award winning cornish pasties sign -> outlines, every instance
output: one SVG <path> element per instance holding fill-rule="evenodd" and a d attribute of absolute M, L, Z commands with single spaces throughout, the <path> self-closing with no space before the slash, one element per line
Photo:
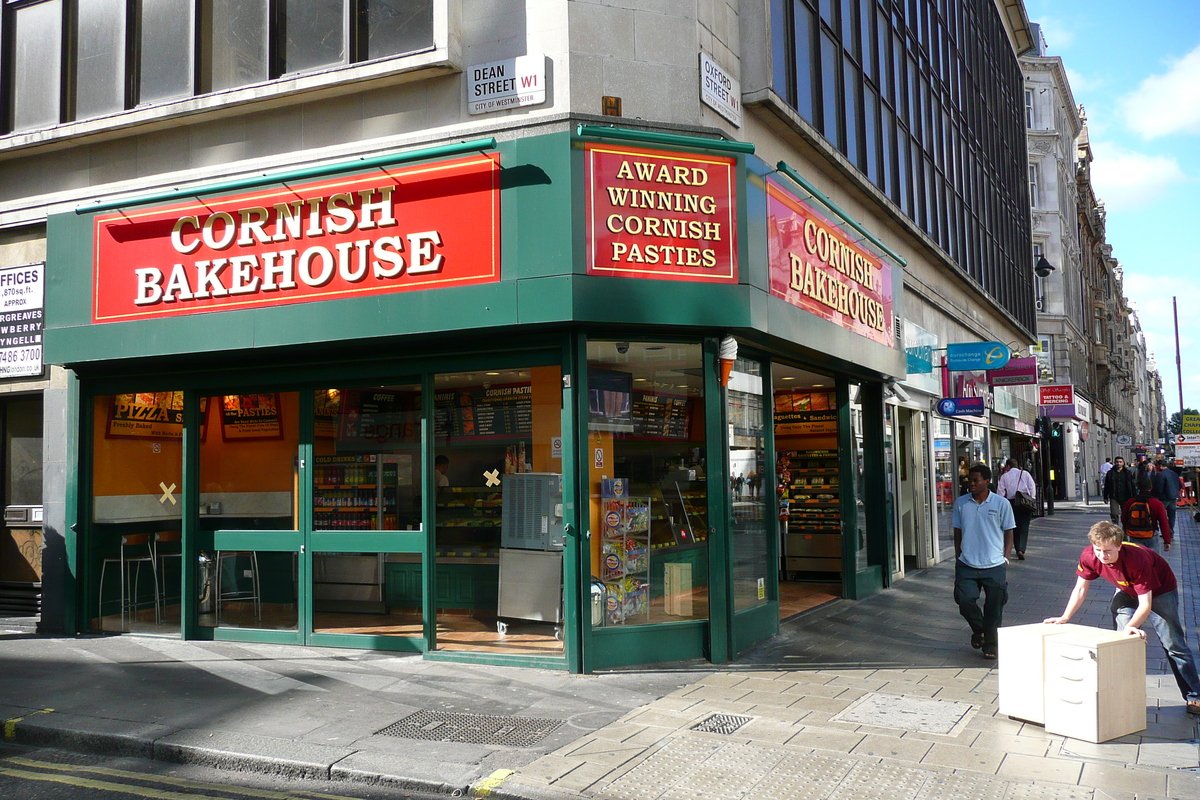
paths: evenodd
<path fill-rule="evenodd" d="M 736 282 L 736 223 L 735 158 L 675 153 L 589 143 L 586 147 L 587 171 L 587 206 L 588 274 L 729 283 Z"/>
<path fill-rule="evenodd" d="M 276 305 L 497 281 L 499 277 L 499 158 L 493 154 L 369 173 L 170 205 L 98 215 L 95 219 L 94 290 L 93 322 L 106 322 Z"/>
<path fill-rule="evenodd" d="M 846 235 L 814 210 L 772 182 L 768 180 L 768 230 L 771 294 L 885 346 L 894 347 L 893 295 L 890 266 L 852 243 Z"/>

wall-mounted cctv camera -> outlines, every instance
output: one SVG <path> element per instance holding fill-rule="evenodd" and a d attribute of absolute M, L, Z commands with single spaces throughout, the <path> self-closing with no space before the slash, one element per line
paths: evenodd
<path fill-rule="evenodd" d="M 1056 268 L 1043 256 L 1040 255 L 1034 269 L 1036 275 L 1041 278 L 1047 278 Z"/>
<path fill-rule="evenodd" d="M 627 342 L 617 342 L 616 347 L 617 353 L 622 355 L 627 354 L 630 348 L 630 344 Z"/>

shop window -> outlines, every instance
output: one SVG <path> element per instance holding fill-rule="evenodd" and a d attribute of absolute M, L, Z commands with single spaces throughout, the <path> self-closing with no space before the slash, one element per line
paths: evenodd
<path fill-rule="evenodd" d="M 594 624 L 612 627 L 708 618 L 708 510 L 702 352 L 699 344 L 593 341 L 588 342 L 588 434 L 591 553 L 594 598 L 605 607 L 593 615 Z"/>
<path fill-rule="evenodd" d="M 226 394 L 200 399 L 199 523 L 201 530 L 244 532 L 298 531 L 298 494 L 299 396 L 297 392 Z M 200 624 L 205 626 L 298 630 L 298 557 L 296 552 L 240 549 L 202 552 Z"/>
<path fill-rule="evenodd" d="M 850 490 L 852 515 L 844 527 L 845 532 L 854 537 L 853 548 L 855 555 L 855 570 L 864 571 L 868 565 L 868 550 L 866 516 L 866 500 L 864 448 L 863 405 L 861 396 L 862 386 L 857 383 L 849 383 L 850 413 L 850 468 L 848 473 L 851 480 Z"/>
<path fill-rule="evenodd" d="M 438 611 L 438 649 L 557 655 L 563 652 L 563 558 L 564 546 L 561 427 L 562 411 L 562 373 L 558 366 L 484 369 L 434 375 L 434 470 L 429 479 L 435 482 L 436 604 Z"/>
<path fill-rule="evenodd" d="M 93 444 L 92 477 L 92 523 L 88 540 L 84 543 L 85 587 L 91 630 L 176 633 L 180 630 L 183 392 L 148 392 L 94 397 L 92 405 Z"/>
<path fill-rule="evenodd" d="M 761 362 L 739 357 L 733 364 L 727 389 L 728 443 L 732 528 L 734 610 L 739 611 L 768 602 L 772 574 L 776 571 L 769 559 L 769 540 L 775 528 L 768 515 L 771 504 L 770 486 L 766 482 L 766 467 L 763 369 Z"/>
<path fill-rule="evenodd" d="M 312 530 L 345 533 L 345 545 L 333 552 L 313 552 L 312 573 L 313 631 L 325 633 L 370 633 L 375 635 L 422 636 L 422 556 L 418 553 L 382 553 L 354 547 L 353 542 L 369 531 L 418 531 L 422 530 L 421 387 L 417 384 L 375 387 L 318 389 L 314 393 L 312 493 Z"/>

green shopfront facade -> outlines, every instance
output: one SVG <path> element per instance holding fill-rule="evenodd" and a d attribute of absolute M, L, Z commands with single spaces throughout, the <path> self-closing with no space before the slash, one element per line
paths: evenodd
<path fill-rule="evenodd" d="M 779 631 L 781 577 L 812 577 L 814 561 L 788 558 L 804 502 L 823 507 L 836 552 L 823 554 L 824 574 L 853 599 L 885 586 L 891 561 L 883 416 L 884 384 L 905 374 L 892 323 L 901 313 L 901 263 L 788 168 L 768 166 L 741 143 L 585 127 L 506 141 L 481 140 L 157 196 L 127 198 L 49 219 L 45 359 L 71 369 L 66 607 L 69 630 L 414 651 L 425 657 L 583 670 L 702 657 L 721 664 Z M 824 458 L 823 494 L 796 494 L 786 452 L 812 433 Z M 809 376 L 807 394 L 786 389 L 793 375 Z"/>

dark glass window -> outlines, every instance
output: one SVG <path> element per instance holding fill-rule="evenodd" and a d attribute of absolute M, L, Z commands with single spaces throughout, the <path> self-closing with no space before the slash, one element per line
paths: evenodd
<path fill-rule="evenodd" d="M 362 0 L 357 17 L 359 50 L 357 60 L 364 61 L 418 51 L 428 46 L 433 37 L 433 19 L 432 0 Z"/>
<path fill-rule="evenodd" d="M 84 119 L 123 110 L 126 104 L 125 87 L 126 40 L 125 0 L 94 0 L 78 4 L 77 12 L 76 69 L 76 119 Z"/>
<path fill-rule="evenodd" d="M 280 9 L 279 36 L 284 73 L 302 72 L 343 63 L 345 59 L 348 32 L 345 16 L 345 5 L 343 0 L 284 0 Z"/>
<path fill-rule="evenodd" d="M 209 0 L 210 18 L 207 46 L 209 91 L 219 91 L 266 81 L 270 76 L 270 66 L 268 42 L 269 20 L 269 0 Z"/>
<path fill-rule="evenodd" d="M 943 0 L 820 0 L 811 7 L 805 0 L 773 0 L 773 26 L 784 24 L 790 53 L 780 61 L 787 69 L 795 90 L 781 93 L 801 114 L 817 124 L 827 140 L 864 172 L 865 178 L 887 195 L 1021 324 L 1033 331 L 1035 318 L 1026 259 L 1029 235 L 1023 79 L 997 7 L 981 1 L 957 3 Z"/>
<path fill-rule="evenodd" d="M 140 73 L 138 101 L 143 104 L 194 95 L 192 59 L 194 36 L 192 6 L 191 0 L 140 0 L 140 30 L 141 34 L 139 67 Z"/>
<path fill-rule="evenodd" d="M 49 0 L 42 3 L 17 8 L 5 20 L 5 26 L 11 25 L 13 46 L 11 62 L 13 74 L 10 102 L 11 126 L 13 130 L 25 130 L 57 124 L 60 120 L 60 80 L 62 49 L 62 0 Z"/>

